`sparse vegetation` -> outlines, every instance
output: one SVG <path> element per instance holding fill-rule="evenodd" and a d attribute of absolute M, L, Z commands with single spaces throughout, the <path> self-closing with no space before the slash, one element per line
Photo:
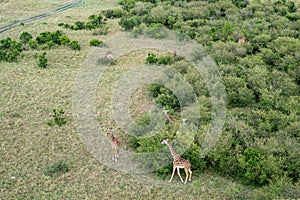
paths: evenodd
<path fill-rule="evenodd" d="M 53 126 L 55 124 L 59 126 L 60 127 L 66 124 L 67 122 L 67 121 L 64 115 L 65 113 L 63 109 L 53 109 L 53 115 L 52 113 L 53 120 L 52 120 L 46 123 L 50 126 Z"/>
<path fill-rule="evenodd" d="M 68 28 L 74 30 L 82 30 L 87 29 L 89 30 L 104 27 L 106 23 L 105 24 L 105 20 L 102 14 L 99 14 L 97 15 L 94 14 L 89 16 L 87 21 L 86 22 L 80 21 L 75 21 L 73 25 L 70 25 L 66 23 L 59 23 L 58 26 L 62 26 L 66 28 Z M 111 17 L 113 16 L 112 14 Z"/>

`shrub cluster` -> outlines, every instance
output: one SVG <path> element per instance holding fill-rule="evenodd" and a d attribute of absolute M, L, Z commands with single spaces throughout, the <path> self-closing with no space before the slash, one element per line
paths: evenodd
<path fill-rule="evenodd" d="M 22 43 L 15 41 L 8 37 L 9 38 L 1 39 L 0 42 L 0 63 L 1 61 L 12 62 L 17 62 L 19 57 L 24 49 Z"/>
<path fill-rule="evenodd" d="M 254 1 L 222 1 L 185 1 L 157 0 L 153 1 L 121 0 L 120 4 L 124 13 L 118 23 L 126 30 L 131 30 L 135 34 L 140 34 L 154 27 L 159 28 L 163 27 L 178 31 L 193 38 L 202 45 L 218 65 L 227 92 L 227 117 L 223 133 L 215 148 L 202 159 L 198 156 L 198 149 L 203 141 L 203 135 L 209 127 L 211 110 L 209 95 L 206 84 L 198 73 L 182 61 L 174 62 L 169 60 L 170 57 L 162 61 L 160 57 L 152 53 L 148 54 L 146 63 L 168 64 L 181 73 L 192 86 L 201 105 L 193 111 L 202 113 L 198 120 L 199 124 L 198 131 L 194 133 L 195 143 L 190 147 L 195 149 L 183 155 L 192 160 L 192 165 L 200 160 L 204 162 L 206 167 L 224 174 L 241 178 L 246 183 L 256 185 L 272 184 L 284 177 L 293 183 L 299 182 L 300 167 L 299 136 L 300 119 L 299 106 L 300 77 L 299 58 L 300 42 L 299 3 L 287 1 L 262 2 L 258 4 Z M 147 139 L 132 139 L 133 148 L 139 151 L 154 149 L 158 148 L 156 142 L 163 137 L 159 134 L 159 138 Z M 149 88 L 153 96 L 163 94 L 161 85 L 151 85 Z M 169 96 L 161 103 L 166 107 L 173 108 L 170 98 L 176 98 L 166 92 Z M 172 136 L 177 135 L 176 130 L 169 134 L 167 130 L 163 135 Z M 243 35 L 247 41 L 238 42 Z"/>
<path fill-rule="evenodd" d="M 183 59 L 182 57 L 176 55 L 176 53 L 172 54 L 173 53 L 169 53 L 159 56 L 151 52 L 149 52 L 147 57 L 146 59 L 146 63 L 148 64 L 152 64 L 167 65 L 171 65 L 177 61 L 179 61 Z"/>
<path fill-rule="evenodd" d="M 32 45 L 36 40 L 36 42 L 40 48 L 45 49 L 49 49 L 57 45 L 65 45 L 70 47 L 75 50 L 80 50 L 80 46 L 78 42 L 79 41 L 71 41 L 68 36 L 67 36 L 61 31 L 58 30 L 54 32 L 43 32 L 39 34 L 36 38 L 37 39 L 30 44 Z"/>
<path fill-rule="evenodd" d="M 111 9 L 105 10 L 102 12 L 105 17 L 109 19 L 120 18 L 123 16 L 123 10 L 121 9 L 115 8 L 117 9 Z"/>
<path fill-rule="evenodd" d="M 91 15 L 89 16 L 87 21 L 86 22 L 82 21 L 75 21 L 74 24 L 70 25 L 67 23 L 59 23 L 58 26 L 62 26 L 66 28 L 68 28 L 74 30 L 82 30 L 86 29 L 90 30 L 98 28 L 105 25 L 105 23 L 104 18 L 102 14 L 97 14 L 99 15 Z"/>
<path fill-rule="evenodd" d="M 61 31 L 58 30 L 53 32 L 42 32 L 34 39 L 30 33 L 26 32 L 22 32 L 19 38 L 20 42 L 13 40 L 9 37 L 0 40 L 0 61 L 13 62 L 17 62 L 20 56 L 22 56 L 22 52 L 27 50 L 31 48 L 32 49 L 42 50 L 54 48 L 52 47 L 57 46 L 62 46 L 60 45 L 68 46 L 75 50 L 80 50 L 80 44 L 76 41 L 71 41 L 68 36 L 67 36 Z M 46 52 L 44 52 L 39 55 L 35 57 L 39 59 L 38 66 L 44 68 L 47 66 Z"/>

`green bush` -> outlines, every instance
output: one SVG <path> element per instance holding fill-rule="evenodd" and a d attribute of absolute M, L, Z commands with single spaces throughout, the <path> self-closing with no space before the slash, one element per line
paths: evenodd
<path fill-rule="evenodd" d="M 243 176 L 248 180 L 251 182 L 256 183 L 263 184 L 267 182 L 269 178 L 267 173 L 265 172 L 263 167 L 265 162 L 265 156 L 260 150 L 252 148 L 248 148 L 246 149 L 245 149 L 242 155 L 238 158 L 238 162 L 241 169 L 244 170 Z"/>
<path fill-rule="evenodd" d="M 28 45 L 29 43 L 30 48 L 34 49 L 38 49 L 39 45 L 38 45 L 37 41 L 33 40 L 29 40 Z"/>
<path fill-rule="evenodd" d="M 42 68 L 46 68 L 48 64 L 48 59 L 46 57 L 46 52 L 44 52 L 39 55 L 38 56 L 38 66 Z"/>
<path fill-rule="evenodd" d="M 89 16 L 87 21 L 86 22 L 82 21 L 75 21 L 74 24 L 70 25 L 66 23 L 60 23 L 57 25 L 74 30 L 78 30 L 89 29 L 89 30 L 99 28 L 100 26 L 105 24 L 103 15 L 101 14 L 99 14 L 97 15 L 94 14 Z"/>
<path fill-rule="evenodd" d="M 123 10 L 128 11 L 133 8 L 134 8 L 135 4 L 135 0 L 120 0 L 119 3 L 122 7 Z"/>
<path fill-rule="evenodd" d="M 147 65 L 148 64 L 152 64 L 153 62 L 153 64 L 157 63 L 159 59 L 157 57 L 155 54 L 150 52 L 150 54 L 149 52 L 146 60 Z"/>
<path fill-rule="evenodd" d="M 61 160 L 56 163 L 45 168 L 43 172 L 44 174 L 44 175 L 52 177 L 55 176 L 57 176 L 70 171 L 70 167 L 69 166 L 65 161 Z"/>
<path fill-rule="evenodd" d="M 151 52 L 149 52 L 147 57 L 146 59 L 146 63 L 149 64 L 157 64 L 170 65 L 174 63 L 176 61 L 178 61 L 182 59 L 182 58 L 179 57 L 177 58 L 176 59 L 172 53 L 168 53 L 159 57 L 153 53 Z"/>
<path fill-rule="evenodd" d="M 175 62 L 175 58 L 173 54 L 172 53 L 168 53 L 168 54 L 160 56 L 158 62 L 157 62 L 158 64 L 169 65 L 173 64 Z"/>
<path fill-rule="evenodd" d="M 21 42 L 24 44 L 28 43 L 32 38 L 33 38 L 31 34 L 27 32 L 23 32 L 20 37 Z"/>
<path fill-rule="evenodd" d="M 74 30 L 82 30 L 86 28 L 86 27 L 85 23 L 80 21 L 76 21 L 75 23 L 74 21 Z"/>
<path fill-rule="evenodd" d="M 169 110 L 175 110 L 179 108 L 180 108 L 180 104 L 178 100 L 172 91 L 159 84 L 153 83 L 148 85 L 148 90 L 150 93 L 155 99 L 156 103 Z"/>
<path fill-rule="evenodd" d="M 46 43 L 50 41 L 52 41 L 52 39 L 51 32 L 44 32 L 40 33 L 40 35 L 36 37 L 36 40 L 39 45 L 42 44 Z"/>
<path fill-rule="evenodd" d="M 122 17 L 119 22 L 119 25 L 125 29 L 127 31 L 131 30 L 135 27 L 141 24 L 141 21 L 136 17 Z"/>
<path fill-rule="evenodd" d="M 61 108 L 60 110 L 53 109 L 53 115 L 54 121 L 58 126 L 62 126 L 62 125 L 66 124 L 67 121 L 65 117 L 64 116 L 64 112 Z"/>
<path fill-rule="evenodd" d="M 36 38 L 37 43 L 40 45 L 45 45 L 44 49 L 45 48 L 50 48 L 56 45 L 61 45 L 61 37 L 64 36 L 66 36 L 61 32 L 63 31 L 58 30 L 54 32 L 43 32 L 39 34 Z"/>
<path fill-rule="evenodd" d="M 90 42 L 90 46 L 100 46 L 103 42 L 103 41 L 96 39 L 92 39 Z"/>
<path fill-rule="evenodd" d="M 123 11 L 121 9 L 115 8 L 117 9 L 111 9 L 103 11 L 103 13 L 105 17 L 110 19 L 117 18 L 121 18 L 123 15 Z"/>
<path fill-rule="evenodd" d="M 243 107 L 248 106 L 254 103 L 254 96 L 253 91 L 248 88 L 246 82 L 241 78 L 236 77 L 232 76 L 225 76 L 224 79 L 224 83 L 226 88 L 227 96 L 227 101 L 228 105 L 233 106 L 239 107 Z"/>
<path fill-rule="evenodd" d="M 69 43 L 69 46 L 74 50 L 80 50 L 81 48 L 80 43 L 79 45 L 78 41 L 73 41 Z"/>
<path fill-rule="evenodd" d="M 63 124 L 64 126 L 67 122 L 67 121 L 64 115 L 66 113 L 62 110 L 64 109 L 58 109 L 60 110 L 54 109 L 53 110 L 53 115 L 52 113 L 53 120 L 52 120 L 48 122 L 47 121 L 47 125 L 52 126 L 55 124 L 59 126 L 60 128 Z"/>
<path fill-rule="evenodd" d="M 246 7 L 249 3 L 248 0 L 232 0 L 232 3 L 238 7 L 238 8 L 242 8 Z"/>
<path fill-rule="evenodd" d="M 13 62 L 17 62 L 19 57 L 21 56 L 21 52 L 23 51 L 23 47 L 22 43 L 20 43 L 11 39 L 12 38 L 8 37 L 4 39 L 1 39 L 0 42 L 0 61 Z"/>
<path fill-rule="evenodd" d="M 59 38 L 59 43 L 62 45 L 67 45 L 71 42 L 70 41 L 69 37 L 65 35 L 61 35 Z"/>

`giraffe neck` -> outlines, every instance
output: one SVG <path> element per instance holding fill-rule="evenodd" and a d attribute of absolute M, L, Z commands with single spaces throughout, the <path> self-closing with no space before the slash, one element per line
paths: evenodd
<path fill-rule="evenodd" d="M 174 149 L 171 145 L 172 144 L 167 143 L 167 145 L 169 148 L 171 154 L 174 160 L 176 160 L 180 158 L 180 155 L 176 153 Z"/>
<path fill-rule="evenodd" d="M 112 142 L 115 142 L 116 141 L 116 137 L 112 134 L 111 136 Z"/>
<path fill-rule="evenodd" d="M 168 113 L 165 113 L 165 115 L 167 118 L 169 122 L 174 123 L 176 121 L 172 118 L 171 117 Z"/>
<path fill-rule="evenodd" d="M 117 140 L 112 131 L 110 131 L 110 136 L 113 143 L 117 142 L 115 141 Z"/>

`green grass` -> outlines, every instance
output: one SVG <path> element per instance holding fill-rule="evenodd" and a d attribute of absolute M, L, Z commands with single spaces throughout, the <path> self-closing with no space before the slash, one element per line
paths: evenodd
<path fill-rule="evenodd" d="M 42 69 L 37 66 L 37 60 L 33 58 L 34 51 L 29 51 L 19 63 L 0 63 L 0 125 L 1 129 L 0 138 L 0 156 L 1 161 L 0 170 L 0 199 L 169 199 L 173 198 L 180 199 L 241 199 L 250 198 L 253 188 L 209 172 L 194 173 L 191 184 L 183 185 L 176 174 L 171 184 L 168 183 L 169 175 L 166 180 L 159 179 L 155 174 L 127 174 L 110 169 L 95 158 L 86 149 L 76 132 L 72 118 L 72 96 L 73 82 L 86 56 L 94 48 L 89 46 L 89 41 L 95 38 L 91 31 L 76 31 L 61 29 L 73 40 L 78 40 L 82 47 L 81 51 L 74 51 L 65 47 L 59 47 L 47 51 L 48 64 L 47 68 Z M 86 0 L 83 6 L 40 20 L 4 33 L 0 37 L 11 37 L 17 40 L 23 30 L 29 32 L 34 36 L 43 31 L 54 31 L 61 28 L 56 25 L 60 22 L 70 22 L 87 19 L 88 16 L 115 5 L 108 1 Z M 132 52 L 118 61 L 110 69 L 106 71 L 106 75 L 99 84 L 97 92 L 97 110 L 100 124 L 106 124 L 112 119 L 111 114 L 105 103 L 110 101 L 112 86 L 119 76 L 135 64 L 144 63 L 148 51 Z M 2 25 L 14 20 L 14 14 L 25 5 L 35 5 L 35 8 L 43 8 L 45 1 L 33 1 L 27 0 L 18 5 L 15 1 L 9 1 L 6 6 L 12 15 L 7 15 Z M 55 177 L 45 176 L 43 171 L 61 160 L 68 164 L 70 170 Z M 64 110 L 67 123 L 60 127 L 47 125 L 48 121 L 52 120 L 52 112 L 55 108 Z M 120 31 L 116 20 L 107 22 L 110 27 L 108 36 L 97 36 L 96 38 L 104 41 L 113 34 Z M 151 107 L 146 103 L 142 105 L 132 102 L 133 115 L 138 117 L 140 109 L 146 111 Z M 142 90 L 133 98 L 144 102 L 153 103 L 146 96 L 146 92 Z M 126 145 L 125 136 L 118 132 L 123 144 Z M 51 8 L 53 4 L 65 2 L 58 0 L 45 8 Z M 20 18 L 27 16 L 28 13 L 21 13 Z M 31 10 L 29 14 L 37 14 L 37 12 Z M 134 56 L 134 61 L 129 59 Z"/>

